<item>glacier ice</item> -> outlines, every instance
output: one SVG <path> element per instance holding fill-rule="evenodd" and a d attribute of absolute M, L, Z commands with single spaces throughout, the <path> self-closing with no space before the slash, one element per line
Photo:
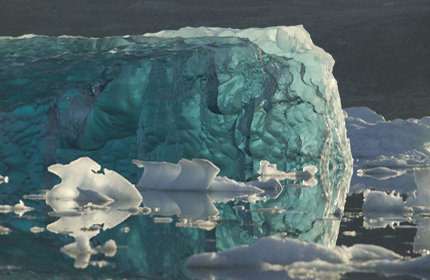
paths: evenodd
<path fill-rule="evenodd" d="M 57 38 L 38 36 L 19 38 L 1 37 L 3 106 L 7 106 L 0 116 L 3 158 L 0 170 L 32 166 L 38 168 L 59 162 L 69 162 L 86 153 L 102 164 L 126 170 L 130 163 L 124 162 L 132 157 L 144 160 L 177 162 L 182 158 L 206 158 L 221 168 L 221 174 L 243 180 L 251 175 L 261 159 L 267 159 L 286 171 L 312 164 L 325 170 L 327 160 L 338 166 L 348 165 L 351 160 L 336 83 L 331 72 L 334 63 L 332 57 L 313 44 L 308 33 L 300 26 L 239 30 L 212 28 L 190 28 L 141 36 L 131 36 L 104 38 L 61 37 Z"/>
<path fill-rule="evenodd" d="M 98 165 L 90 175 L 100 179 L 104 169 L 113 170 L 128 180 L 124 185 L 138 184 L 141 173 L 130 160 L 177 163 L 182 159 L 204 158 L 220 168 L 218 175 L 240 182 L 248 182 L 256 179 L 260 161 L 267 160 L 285 173 L 315 165 L 317 185 L 307 188 L 289 188 L 271 197 L 256 195 L 244 197 L 210 193 L 204 202 L 211 208 L 196 207 L 204 213 L 211 213 L 214 201 L 221 220 L 238 223 L 220 223 L 210 234 L 218 241 L 215 249 L 221 251 L 242 244 L 253 244 L 260 236 L 280 234 L 332 246 L 336 241 L 340 223 L 322 220 L 344 206 L 351 173 L 352 160 L 336 82 L 332 74 L 334 59 L 312 43 L 309 35 L 302 26 L 239 30 L 212 28 L 191 28 L 151 35 L 101 38 L 27 36 L 22 38 L 0 37 L 0 82 L 2 94 L 0 105 L 0 174 L 10 177 L 15 183 L 8 185 L 7 193 L 19 196 L 50 188 L 57 183 L 57 178 L 46 169 L 53 164 L 68 164 L 82 157 L 92 158 Z M 91 190 L 78 186 L 70 189 L 70 200 L 48 199 L 60 218 L 46 228 L 54 233 L 71 232 L 90 237 L 103 230 L 82 231 L 102 222 L 106 230 L 112 220 L 122 221 L 132 229 L 128 234 L 138 241 L 122 255 L 133 254 L 154 259 L 178 259 L 177 252 L 172 249 L 164 251 L 149 250 L 154 242 L 149 232 L 165 225 L 154 225 L 149 216 L 139 216 L 139 221 L 128 209 L 138 209 L 138 202 L 130 204 L 116 198 L 112 191 Z M 160 230 L 169 243 L 178 234 L 186 237 L 187 243 L 179 245 L 184 251 L 197 253 L 205 247 L 206 236 L 200 231 L 167 225 Z M 188 217 L 190 209 L 175 201 L 182 195 L 167 193 L 171 208 L 153 207 Z M 298 211 L 275 214 L 254 209 L 273 209 L 275 205 Z M 209 221 L 200 222 L 196 215 L 186 226 L 211 228 Z M 69 217 L 67 211 L 84 214 L 78 217 Z M 145 264 L 152 270 L 162 269 L 157 265 Z M 288 179 L 280 184 L 292 186 L 294 182 Z M 238 211 L 234 206 L 243 206 L 249 211 Z M 57 197 L 54 188 L 48 197 Z M 140 260 L 133 260 L 138 268 Z M 11 176 L 20 171 L 20 176 Z M 140 230 L 134 233 L 133 226 Z"/>

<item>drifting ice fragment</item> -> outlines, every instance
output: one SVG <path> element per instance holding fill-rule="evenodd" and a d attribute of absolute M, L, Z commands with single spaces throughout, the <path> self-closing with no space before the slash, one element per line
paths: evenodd
<path fill-rule="evenodd" d="M 335 248 L 328 248 L 318 244 L 305 242 L 289 238 L 279 239 L 272 237 L 261 238 L 255 245 L 246 245 L 234 248 L 223 252 L 215 253 L 205 253 L 192 256 L 187 260 L 186 267 L 215 267 L 219 268 L 236 267 L 247 267 L 258 266 L 266 263 L 270 264 L 289 265 L 300 262 L 314 262 L 322 261 L 328 264 L 347 264 L 357 262 L 364 262 L 372 260 L 396 260 L 401 259 L 401 256 L 385 248 L 374 245 L 357 244 L 351 247 L 340 246 Z"/>
<path fill-rule="evenodd" d="M 42 227 L 32 226 L 34 227 L 30 228 L 30 231 L 34 233 L 39 233 L 44 231 L 46 229 Z"/>
<path fill-rule="evenodd" d="M 0 175 L 0 184 L 4 183 L 8 183 L 9 181 L 9 180 L 8 176 L 6 176 L 4 177 Z"/>
<path fill-rule="evenodd" d="M 79 268 L 83 269 L 87 267 L 89 263 L 91 256 L 98 253 L 101 253 L 109 257 L 116 255 L 117 246 L 114 240 L 108 240 L 103 246 L 99 246 L 95 249 L 91 248 L 90 244 L 88 239 L 84 236 L 79 235 L 75 238 L 75 242 L 64 246 L 60 250 L 61 252 L 68 255 L 70 257 L 75 259 L 74 266 L 75 268 Z"/>
<path fill-rule="evenodd" d="M 131 200 L 129 199 L 141 200 L 141 195 L 132 184 L 116 172 L 107 169 L 103 169 L 103 173 L 95 173 L 101 169 L 99 164 L 87 157 L 82 157 L 66 165 L 58 164 L 49 166 L 48 170 L 61 178 L 62 182 L 54 187 L 46 195 L 47 202 L 49 205 L 56 200 L 75 200 L 77 205 L 83 206 L 90 202 L 103 205 L 110 204 L 113 200 L 124 199 Z"/>
<path fill-rule="evenodd" d="M 24 204 L 22 200 L 20 200 L 17 204 L 13 206 L 7 205 L 0 205 L 0 213 L 5 213 L 14 212 L 18 215 L 21 216 L 26 212 L 28 212 L 34 210 L 34 208 L 26 206 Z"/>
<path fill-rule="evenodd" d="M 219 173 L 220 169 L 208 160 L 195 158 L 191 160 L 181 159 L 178 164 L 166 162 L 146 162 L 138 160 L 131 161 L 139 167 L 145 167 L 144 172 L 137 185 L 138 188 L 153 190 L 170 190 L 191 191 L 226 192 L 232 191 L 236 192 L 259 193 L 263 193 L 263 189 L 276 190 L 283 189 L 277 179 L 272 178 L 264 182 L 260 182 L 256 181 L 243 183 L 224 177 L 215 176 Z"/>
<path fill-rule="evenodd" d="M 296 182 L 299 181 L 303 181 L 303 185 L 297 184 L 292 184 L 286 186 L 288 187 L 293 187 L 298 188 L 311 187 L 316 185 L 317 181 L 314 176 L 318 172 L 318 168 L 315 166 L 304 166 L 303 171 L 285 172 L 277 170 L 277 164 L 273 164 L 263 159 L 260 163 L 260 168 L 258 172 L 261 176 L 259 177 L 262 181 L 266 181 L 270 178 L 275 178 L 278 180 L 286 180 L 284 179 L 292 180 Z"/>
<path fill-rule="evenodd" d="M 1 224 L 0 226 L 0 235 L 6 235 L 10 233 L 11 231 L 12 233 L 12 230 L 6 227 L 3 227 Z"/>

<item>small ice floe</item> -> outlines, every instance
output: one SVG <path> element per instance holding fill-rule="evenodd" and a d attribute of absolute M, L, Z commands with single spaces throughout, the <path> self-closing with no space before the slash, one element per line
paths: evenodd
<path fill-rule="evenodd" d="M 52 217 L 79 217 L 84 215 L 85 213 L 81 211 L 75 211 L 69 210 L 71 211 L 54 211 L 48 212 L 48 215 Z"/>
<path fill-rule="evenodd" d="M 191 256 L 186 263 L 187 272 L 192 277 L 197 277 L 201 279 L 232 278 L 236 275 L 240 275 L 245 271 L 260 276 L 252 279 L 285 279 L 286 275 L 292 279 L 314 279 L 322 277 L 326 279 L 340 279 L 344 273 L 374 273 L 386 275 L 428 275 L 428 268 L 430 264 L 430 255 L 420 257 L 412 259 L 404 257 L 388 249 L 375 245 L 357 244 L 350 247 L 340 246 L 329 248 L 319 244 L 305 242 L 289 238 L 264 237 L 252 245 L 246 245 L 215 253 L 204 253 Z M 281 273 L 276 275 L 277 271 Z"/>
<path fill-rule="evenodd" d="M 238 205 L 240 206 L 233 206 L 232 209 L 241 210 L 241 211 L 245 210 L 245 207 L 242 205 Z"/>
<path fill-rule="evenodd" d="M 130 231 L 130 227 L 124 227 L 120 229 L 122 231 L 120 232 L 128 233 Z"/>
<path fill-rule="evenodd" d="M 99 173 L 101 166 L 90 158 L 86 157 L 82 157 L 66 165 L 59 164 L 55 164 L 48 167 L 48 171 L 57 175 L 62 179 L 61 183 L 53 187 L 46 195 L 47 203 L 55 203 L 56 200 L 71 200 L 76 201 L 77 207 L 85 205 L 91 202 L 100 206 L 104 206 L 109 204 L 116 200 L 121 199 L 131 200 L 129 199 L 141 200 L 141 195 L 133 185 L 123 177 L 117 173 L 107 169 L 103 169 L 103 173 Z"/>
<path fill-rule="evenodd" d="M 75 242 L 64 246 L 60 250 L 61 252 L 68 255 L 70 257 L 75 259 L 74 266 L 75 268 L 79 268 L 83 269 L 87 267 L 90 261 L 91 255 L 99 253 L 103 254 L 108 257 L 112 257 L 116 254 L 117 246 L 114 240 L 108 240 L 102 247 L 101 245 L 95 248 L 92 248 L 88 239 L 84 236 L 79 235 L 75 238 Z"/>
<path fill-rule="evenodd" d="M 173 219 L 169 217 L 154 217 L 153 219 L 154 223 L 169 223 L 173 222 Z"/>
<path fill-rule="evenodd" d="M 7 184 L 9 181 L 9 177 L 8 176 L 4 176 L 4 178 L 1 174 L 0 176 L 0 184 L 5 183 Z"/>
<path fill-rule="evenodd" d="M 33 233 L 40 233 L 44 231 L 45 229 L 46 228 L 36 226 L 32 226 L 34 227 L 30 228 L 30 231 Z"/>
<path fill-rule="evenodd" d="M 33 200 L 45 200 L 46 198 L 46 192 L 48 191 L 37 194 L 33 194 L 25 195 L 23 197 L 24 199 Z"/>
<path fill-rule="evenodd" d="M 269 213 L 278 214 L 282 214 L 286 212 L 284 208 L 281 206 L 274 206 L 271 208 L 261 208 L 253 210 L 246 210 L 250 212 L 254 212 L 261 213 L 259 212 Z"/>
<path fill-rule="evenodd" d="M 90 260 L 89 265 L 96 267 L 101 268 L 109 266 L 113 266 L 115 264 L 104 260 L 100 260 L 98 261 L 91 261 Z"/>
<path fill-rule="evenodd" d="M 193 221 L 187 222 L 189 221 L 184 221 L 176 223 L 176 226 L 179 227 L 183 227 L 196 228 L 203 229 L 208 231 L 212 230 L 217 227 L 217 223 L 216 221 L 206 220 L 198 219 L 200 220 Z"/>
<path fill-rule="evenodd" d="M 342 234 L 346 236 L 349 236 L 354 237 L 358 234 L 357 233 L 356 231 L 343 231 Z"/>
<path fill-rule="evenodd" d="M 191 160 L 182 159 L 176 164 L 165 162 L 148 162 L 137 160 L 132 160 L 133 163 L 139 167 L 144 167 L 144 172 L 137 185 L 138 188 L 150 190 L 162 190 L 215 192 L 224 192 L 229 191 L 255 193 L 263 193 L 265 189 L 282 189 L 282 187 L 275 178 L 267 182 L 240 182 L 224 177 L 216 177 L 220 169 L 208 160 L 204 159 L 195 158 Z"/>
<path fill-rule="evenodd" d="M 142 197 L 133 184 L 132 184 L 119 174 L 113 171 L 106 169 L 101 170 L 100 165 L 88 157 L 82 157 L 66 165 L 56 164 L 49 166 L 48 170 L 61 178 L 61 183 L 56 185 L 46 193 L 46 203 L 53 208 L 54 211 L 47 213 L 51 216 L 61 218 L 46 226 L 48 230 L 55 233 L 62 233 L 66 232 L 76 238 L 78 236 L 85 236 L 88 240 L 99 233 L 102 227 L 92 228 L 95 230 L 86 230 L 96 225 L 103 225 L 104 230 L 112 228 L 119 224 L 129 217 L 131 213 L 127 211 L 118 211 L 118 209 L 133 209 L 138 207 L 142 201 Z"/>
<path fill-rule="evenodd" d="M 313 243 L 308 243 L 294 239 L 288 238 L 280 239 L 273 237 L 267 237 L 259 240 L 253 245 L 246 245 L 216 253 L 207 253 L 191 256 L 186 263 L 187 267 L 225 268 L 240 267 L 257 267 L 266 263 L 286 266 L 298 263 L 317 263 L 322 261 L 328 265 L 334 265 L 358 263 L 365 263 L 371 260 L 375 262 L 379 260 L 388 261 L 401 260 L 401 256 L 385 248 L 374 245 L 357 244 L 350 247 L 340 246 L 333 248 L 329 248 L 319 244 Z"/>
<path fill-rule="evenodd" d="M 5 213 L 14 212 L 18 215 L 21 216 L 26 212 L 28 212 L 34 210 L 34 208 L 33 207 L 29 207 L 24 204 L 22 200 L 20 200 L 19 203 L 15 204 L 14 206 L 6 205 L 0 205 L 0 213 Z"/>
<path fill-rule="evenodd" d="M 151 208 L 144 206 L 146 207 L 132 207 L 125 209 L 116 209 L 119 211 L 125 211 L 130 213 L 133 215 L 146 215 L 150 214 L 153 210 Z M 154 210 L 159 210 L 153 212 L 158 212 L 162 210 L 159 208 L 158 208 Z"/>
<path fill-rule="evenodd" d="M 12 233 L 12 230 L 8 228 L 1 225 L 0 226 L 0 235 L 6 235 L 10 233 L 11 231 Z"/>
<path fill-rule="evenodd" d="M 312 165 L 310 166 L 305 166 L 301 172 L 296 170 L 292 172 L 286 172 L 277 170 L 277 164 L 271 164 L 269 161 L 263 160 L 260 163 L 260 168 L 258 172 L 260 175 L 259 180 L 260 178 L 263 182 L 269 178 L 275 178 L 280 181 L 286 179 L 291 180 L 296 182 L 299 181 L 303 181 L 303 184 L 296 184 L 286 185 L 289 187 L 303 188 L 315 186 L 317 184 L 317 180 L 315 179 L 315 175 L 318 171 L 317 167 Z"/>
<path fill-rule="evenodd" d="M 380 180 L 386 180 L 392 178 L 398 177 L 406 172 L 406 170 L 402 170 L 400 171 L 388 168 L 389 167 L 374 167 L 376 168 L 362 169 L 358 169 L 357 172 L 357 176 L 362 177 L 371 177 Z"/>

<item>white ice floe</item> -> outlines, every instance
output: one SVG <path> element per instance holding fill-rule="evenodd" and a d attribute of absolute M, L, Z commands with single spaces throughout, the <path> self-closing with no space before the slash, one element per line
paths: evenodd
<path fill-rule="evenodd" d="M 430 156 L 430 117 L 425 117 L 421 119 L 410 119 L 406 120 L 396 119 L 392 121 L 386 121 L 383 117 L 366 107 L 358 107 L 344 109 L 345 117 L 345 123 L 350 141 L 352 154 L 354 159 L 372 159 L 363 165 L 367 168 L 382 166 L 390 168 L 396 167 L 400 167 L 404 168 L 428 165 Z"/>
<path fill-rule="evenodd" d="M 45 229 L 46 228 L 35 226 L 34 225 L 31 229 L 30 227 L 30 231 L 34 233 L 40 233 L 44 231 Z"/>
<path fill-rule="evenodd" d="M 137 200 L 141 199 L 141 195 L 132 184 L 119 174 L 113 171 L 106 169 L 101 170 L 101 166 L 90 158 L 86 157 L 82 157 L 65 165 L 59 164 L 55 164 L 48 167 L 48 171 L 57 175 L 62 179 L 61 183 L 53 187 L 46 195 L 47 203 L 57 200 L 71 200 L 76 201 L 75 206 L 84 205 L 90 202 L 95 204 L 102 205 L 108 204 L 115 200 L 119 200 L 124 199 L 128 200 L 133 199 Z"/>
<path fill-rule="evenodd" d="M 191 276 L 208 279 L 214 279 L 218 277 L 235 278 L 242 272 L 251 270 L 250 277 L 240 277 L 236 279 L 262 279 L 266 278 L 275 279 L 288 279 L 285 274 L 294 279 L 313 279 L 317 277 L 328 276 L 323 279 L 340 279 L 340 275 L 354 272 L 375 273 L 387 275 L 397 275 L 408 274 L 412 275 L 429 274 L 430 256 L 425 256 L 410 260 L 402 257 L 394 252 L 376 245 L 357 244 L 350 247 L 340 246 L 333 248 L 328 248 L 319 244 L 309 243 L 288 238 L 280 239 L 273 237 L 267 237 L 261 239 L 252 245 L 245 245 L 222 252 L 214 253 L 205 253 L 192 256 L 186 262 L 187 270 Z M 276 272 L 284 272 L 283 277 L 276 277 Z M 261 278 L 251 276 L 255 273 Z"/>
<path fill-rule="evenodd" d="M 414 241 L 414 253 L 426 253 L 430 252 L 430 226 L 429 221 L 426 217 L 430 216 L 430 168 L 415 168 L 413 173 L 414 181 L 417 187 L 417 191 L 413 194 L 409 196 L 404 200 L 399 194 L 395 195 L 393 191 L 389 194 L 383 191 L 376 191 L 366 190 L 364 193 L 364 200 L 363 209 L 364 219 L 363 226 L 366 228 L 383 228 L 387 226 L 394 228 L 397 223 L 398 226 L 402 222 L 412 222 L 416 223 L 417 232 Z"/>
<path fill-rule="evenodd" d="M 12 232 L 12 230 L 8 228 L 1 225 L 0 226 L 0 235 L 6 235 Z"/>
<path fill-rule="evenodd" d="M 277 170 L 277 164 L 271 164 L 269 161 L 263 160 L 260 163 L 260 168 L 258 172 L 260 175 L 259 179 L 265 181 L 271 178 L 275 178 L 278 180 L 283 180 L 287 179 L 289 180 L 293 180 L 294 182 L 303 181 L 303 185 L 299 184 L 295 184 L 287 185 L 289 187 L 303 188 L 304 187 L 311 187 L 316 185 L 317 181 L 314 176 L 318 172 L 318 168 L 315 166 L 305 166 L 302 171 L 285 172 Z"/>
<path fill-rule="evenodd" d="M 358 169 L 356 174 L 360 177 L 371 177 L 380 180 L 386 180 L 392 178 L 398 177 L 406 172 L 406 170 L 399 170 L 391 169 L 387 167 L 374 167 L 376 168 L 362 169 Z"/>
<path fill-rule="evenodd" d="M 84 157 L 76 160 L 67 165 L 57 164 L 48 167 L 49 171 L 57 175 L 62 179 L 61 183 L 53 187 L 54 188 L 46 193 L 46 203 L 53 208 L 54 211 L 47 213 L 51 216 L 60 217 L 60 219 L 48 225 L 47 229 L 55 233 L 59 233 L 66 232 L 76 238 L 78 236 L 85 236 L 88 240 L 92 237 L 98 234 L 101 228 L 94 230 L 85 230 L 101 223 L 104 230 L 112 228 L 126 219 L 132 214 L 128 211 L 118 211 L 122 209 L 137 209 L 142 201 L 142 197 L 133 184 L 117 173 L 108 169 L 100 170 L 100 165 L 88 157 Z"/>
<path fill-rule="evenodd" d="M 245 245 L 222 252 L 214 253 L 205 253 L 192 256 L 187 260 L 186 265 L 188 267 L 256 267 L 264 265 L 265 263 L 275 265 L 289 265 L 300 262 L 324 261 L 329 264 L 348 264 L 356 262 L 361 263 L 368 261 L 383 260 L 400 260 L 401 256 L 385 248 L 374 245 L 357 244 L 351 247 L 340 246 L 333 248 L 328 248 L 316 243 L 308 243 L 290 238 L 280 239 L 273 237 L 267 237 L 261 239 L 252 245 Z"/>
<path fill-rule="evenodd" d="M 9 181 L 9 177 L 8 176 L 4 176 L 4 178 L 1 174 L 0 176 L 0 184 L 5 183 L 7 184 Z"/>
<path fill-rule="evenodd" d="M 106 255 L 104 256 L 112 257 L 116 254 L 117 246 L 114 240 L 108 240 L 103 246 L 99 246 L 95 248 L 91 248 L 90 244 L 88 239 L 84 236 L 79 235 L 75 237 L 75 242 L 64 246 L 60 250 L 61 252 L 75 259 L 74 266 L 75 268 L 79 268 L 83 269 L 87 267 L 90 261 L 91 255 L 99 253 Z"/>
<path fill-rule="evenodd" d="M 5 213 L 14 212 L 18 215 L 21 216 L 26 212 L 28 212 L 34 210 L 34 208 L 33 207 L 29 207 L 24 204 L 22 200 L 20 200 L 19 203 L 15 204 L 14 206 L 8 205 L 0 205 L 0 213 Z"/>
<path fill-rule="evenodd" d="M 144 167 L 144 172 L 137 185 L 137 188 L 153 190 L 169 190 L 192 191 L 215 192 L 224 192 L 231 191 L 240 192 L 263 193 L 263 189 L 282 189 L 282 187 L 276 179 L 272 179 L 265 182 L 240 182 L 224 177 L 216 177 L 219 172 L 219 168 L 209 161 L 205 159 L 194 158 L 193 160 L 182 159 L 176 164 L 165 162 L 150 162 L 135 160 L 131 161 L 139 167 Z"/>

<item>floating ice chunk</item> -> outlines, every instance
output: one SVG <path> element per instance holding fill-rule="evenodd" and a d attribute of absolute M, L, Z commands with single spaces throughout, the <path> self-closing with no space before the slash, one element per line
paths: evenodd
<path fill-rule="evenodd" d="M 146 207 L 154 209 L 159 208 L 160 210 L 156 212 L 157 215 L 168 216 L 176 215 L 181 219 L 191 219 L 195 220 L 200 219 L 205 219 L 209 217 L 218 215 L 219 213 L 213 202 L 206 193 L 198 192 L 162 191 L 155 191 L 150 190 L 143 192 L 143 203 Z"/>
<path fill-rule="evenodd" d="M 219 168 L 206 159 L 194 159 L 192 161 L 185 159 L 181 159 L 178 164 L 163 162 L 147 162 L 136 160 L 131 161 L 139 167 L 144 167 L 144 173 L 136 186 L 143 189 L 158 190 L 202 191 L 215 192 L 245 192 L 255 194 L 264 192 L 263 189 L 274 190 L 282 190 L 282 187 L 277 179 L 273 178 L 264 182 L 255 181 L 251 182 L 238 182 L 229 178 L 216 176 L 219 172 Z"/>
<path fill-rule="evenodd" d="M 97 173 L 100 169 L 100 165 L 89 158 L 85 157 L 76 160 L 67 165 L 57 164 L 49 166 L 48 170 L 59 176 L 63 180 L 46 194 L 46 202 L 53 208 L 53 212 L 47 213 L 51 216 L 61 217 L 60 219 L 48 225 L 47 229 L 55 233 L 67 231 L 74 237 L 81 236 L 85 236 L 88 240 L 93 236 L 97 235 L 100 230 L 88 231 L 81 229 L 86 229 L 96 224 L 103 224 L 103 229 L 106 230 L 115 226 L 129 217 L 132 213 L 124 211 L 118 211 L 118 209 L 125 209 L 136 208 L 140 205 L 142 198 L 140 194 L 132 184 L 116 172 L 106 169 L 101 173 Z"/>
<path fill-rule="evenodd" d="M 220 170 L 208 160 L 202 159 L 194 159 L 191 161 L 186 159 L 182 159 L 176 164 L 165 162 L 146 162 L 135 160 L 131 161 L 139 167 L 145 167 L 144 172 L 137 185 L 137 188 L 159 190 L 181 190 L 202 191 L 206 191 L 213 180 Z"/>
<path fill-rule="evenodd" d="M 34 208 L 26 206 L 25 205 L 21 199 L 18 203 L 13 206 L 7 205 L 0 205 L 0 213 L 5 213 L 14 212 L 18 215 L 21 216 L 26 212 L 28 212 L 34 210 Z"/>
<path fill-rule="evenodd" d="M 79 217 L 84 215 L 86 213 L 79 211 L 50 211 L 52 212 L 48 212 L 48 215 L 52 217 Z"/>
<path fill-rule="evenodd" d="M 354 158 L 374 158 L 375 160 L 366 164 L 369 167 L 383 166 L 388 167 L 396 167 L 412 165 L 412 167 L 425 162 L 428 164 L 430 155 L 429 143 L 430 135 L 430 128 L 427 117 L 420 120 L 415 119 L 386 121 L 382 116 L 378 115 L 373 111 L 364 107 L 358 108 L 349 108 L 345 109 L 346 113 L 345 123 L 347 130 L 348 137 L 351 144 L 351 151 Z M 386 156 L 383 158 L 376 158 L 381 156 Z"/>
<path fill-rule="evenodd" d="M 6 235 L 10 233 L 11 231 L 12 233 L 12 230 L 8 228 L 1 225 L 0 226 L 0 235 Z"/>
<path fill-rule="evenodd" d="M 97 173 L 101 168 L 99 164 L 87 157 L 82 157 L 66 165 L 56 164 L 49 166 L 48 170 L 61 178 L 62 182 L 54 187 L 46 195 L 47 203 L 52 206 L 50 203 L 55 200 L 69 200 L 82 201 L 79 203 L 84 205 L 89 202 L 105 204 L 119 199 L 131 200 L 130 199 L 140 200 L 141 196 L 134 186 L 118 173 L 104 168 L 103 173 Z"/>
<path fill-rule="evenodd" d="M 234 180 L 230 179 L 226 177 L 215 177 L 213 181 L 210 184 L 208 191 L 213 192 L 226 192 L 230 191 L 239 192 L 246 192 L 256 194 L 264 193 L 264 192 L 261 188 L 254 186 L 252 182 L 248 183 L 238 182 Z M 279 185 L 280 186 L 279 182 L 277 184 L 272 187 L 275 188 Z M 261 184 L 261 186 L 268 186 L 268 184 Z"/>
<path fill-rule="evenodd" d="M 238 267 L 258 267 L 265 263 L 283 265 L 291 265 L 295 263 L 302 262 L 324 261 L 329 264 L 348 264 L 356 262 L 362 263 L 372 260 L 400 260 L 401 256 L 385 248 L 374 245 L 357 244 L 350 247 L 343 247 L 328 248 L 318 244 L 305 242 L 289 238 L 279 239 L 272 237 L 267 237 L 261 239 L 251 246 L 246 245 L 234 248 L 223 252 L 213 253 L 207 253 L 191 256 L 186 263 L 187 267 L 225 268 Z"/>
<path fill-rule="evenodd" d="M 173 222 L 173 219 L 169 217 L 154 217 L 153 221 L 155 222 L 153 223 L 169 223 Z"/>
<path fill-rule="evenodd" d="M 217 224 L 215 221 L 209 220 L 203 220 L 199 219 L 199 220 L 189 222 L 185 221 L 176 223 L 176 227 L 181 227 L 198 228 L 203 229 L 209 231 L 214 229 L 215 227 L 216 229 Z"/>
<path fill-rule="evenodd" d="M 96 249 L 98 252 L 103 254 L 108 257 L 112 257 L 115 256 L 117 250 L 117 246 L 115 241 L 111 239 L 111 240 L 106 241 L 106 243 L 102 246 L 100 245 L 96 247 Z"/>
<path fill-rule="evenodd" d="M 363 212 L 389 212 L 391 213 L 396 212 L 398 213 L 411 212 L 412 209 L 405 203 L 399 193 L 395 194 L 392 192 L 389 194 L 383 191 L 375 191 L 367 190 L 363 192 L 364 197 Z"/>
<path fill-rule="evenodd" d="M 35 226 L 34 225 L 31 229 L 30 227 L 30 231 L 34 233 L 40 233 L 44 231 L 45 229 L 46 228 Z"/>
<path fill-rule="evenodd" d="M 114 240 L 108 240 L 103 246 L 99 246 L 95 249 L 91 248 L 89 241 L 85 236 L 79 235 L 75 237 L 75 242 L 64 246 L 60 250 L 61 252 L 68 255 L 70 257 L 75 259 L 74 266 L 75 268 L 79 268 L 83 269 L 87 267 L 89 263 L 91 256 L 98 253 L 101 253 L 109 257 L 116 255 L 117 246 Z"/>
<path fill-rule="evenodd" d="M 400 171 L 388 168 L 389 167 L 374 167 L 376 168 L 364 169 L 358 169 L 357 172 L 357 176 L 361 177 L 365 176 L 367 177 L 371 177 L 375 178 L 379 180 L 384 180 L 397 177 L 405 173 L 406 171 L 407 170 L 402 170 Z"/>
<path fill-rule="evenodd" d="M 9 177 L 8 176 L 4 176 L 4 178 L 1 174 L 0 176 L 0 184 L 4 183 L 8 183 L 9 181 Z"/>
<path fill-rule="evenodd" d="M 285 172 L 277 170 L 277 164 L 271 164 L 269 161 L 263 160 L 260 163 L 260 168 L 258 172 L 261 176 L 261 179 L 264 181 L 270 178 L 275 178 L 279 180 L 283 180 L 287 179 L 295 181 L 304 181 L 303 187 L 311 187 L 317 184 L 317 182 L 314 176 L 318 171 L 318 168 L 315 166 L 304 166 L 303 171 Z M 292 187 L 300 187 L 297 185 L 292 185 Z"/>

